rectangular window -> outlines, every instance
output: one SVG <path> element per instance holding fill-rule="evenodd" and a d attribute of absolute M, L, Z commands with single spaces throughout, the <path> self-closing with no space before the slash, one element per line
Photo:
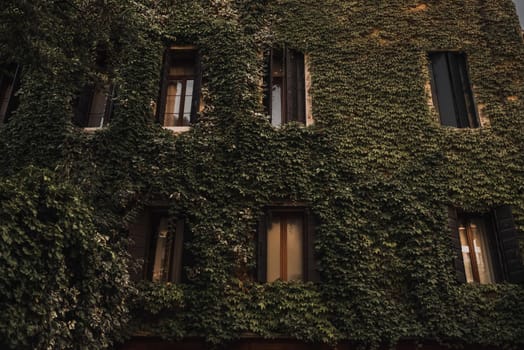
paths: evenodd
<path fill-rule="evenodd" d="M 113 108 L 114 86 L 112 85 L 106 85 L 96 84 L 85 86 L 77 99 L 74 108 L 74 121 L 76 125 L 86 128 L 99 128 L 107 125 L 110 120 Z"/>
<path fill-rule="evenodd" d="M 199 56 L 196 50 L 169 49 L 165 54 L 159 108 L 159 120 L 163 126 L 171 127 L 174 126 L 188 126 L 197 121 L 197 115 L 200 105 L 200 88 L 201 80 Z"/>
<path fill-rule="evenodd" d="M 285 207 L 276 207 L 274 208 L 268 208 L 266 216 L 261 220 L 258 235 L 258 276 L 259 281 L 272 282 L 278 280 L 286 281 L 293 280 L 313 280 L 316 276 L 313 254 L 313 233 L 312 235 L 313 225 L 305 208 Z"/>
<path fill-rule="evenodd" d="M 129 225 L 129 230 L 130 238 L 132 243 L 129 248 L 130 254 L 135 264 L 139 262 L 142 267 L 139 271 L 132 272 L 132 276 L 134 280 L 146 279 L 155 282 L 167 282 L 178 283 L 183 282 L 186 278 L 184 274 L 183 266 L 191 266 L 191 255 L 184 251 L 184 244 L 189 238 L 189 232 L 187 232 L 183 219 L 170 218 L 167 213 L 167 209 L 154 207 L 147 210 L 140 215 L 137 221 Z"/>
<path fill-rule="evenodd" d="M 486 214 L 480 214 L 466 213 L 450 207 L 449 214 L 449 223 L 451 231 L 453 244 L 456 250 L 455 265 L 458 278 L 462 282 L 486 284 L 498 282 L 503 280 L 515 283 L 520 283 L 524 281 L 524 268 L 521 261 L 516 229 L 509 206 L 501 206 Z"/>
<path fill-rule="evenodd" d="M 431 78 L 432 96 L 434 105 L 438 111 L 442 125 L 460 128 L 474 128 L 479 127 L 479 124 L 468 74 L 465 54 L 456 52 L 434 52 L 429 54 L 431 73 Z"/>
<path fill-rule="evenodd" d="M 17 100 L 14 94 L 17 87 L 20 67 L 18 65 L 12 64 L 12 65 L 0 67 L 0 124 L 7 123 L 11 113 L 17 106 Z"/>
<path fill-rule="evenodd" d="M 465 273 L 467 283 L 474 282 L 485 284 L 493 283 L 497 280 L 495 274 L 495 262 L 497 261 L 496 250 L 496 245 L 492 242 L 493 238 L 488 226 L 484 217 L 463 214 L 459 216 L 459 228 L 458 228 Z"/>
<path fill-rule="evenodd" d="M 149 256 L 147 260 L 147 267 L 148 279 L 154 282 L 173 282 L 177 283 L 181 282 L 182 268 L 183 238 L 184 240 L 184 225 L 182 220 L 170 221 L 166 215 L 162 214 L 154 214 L 152 217 L 152 233 L 150 241 L 150 249 Z"/>
<path fill-rule="evenodd" d="M 293 121 L 306 124 L 306 89 L 304 55 L 297 51 L 289 49 L 280 49 L 272 48 L 266 56 L 267 73 L 265 79 L 265 83 L 266 89 L 264 97 L 264 103 L 270 117 L 272 125 L 276 126 Z"/>

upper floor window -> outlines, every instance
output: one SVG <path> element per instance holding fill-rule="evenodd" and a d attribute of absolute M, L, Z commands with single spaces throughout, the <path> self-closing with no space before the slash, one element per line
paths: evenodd
<path fill-rule="evenodd" d="M 74 121 L 76 125 L 86 128 L 99 128 L 107 125 L 110 120 L 113 108 L 114 86 L 110 85 L 95 84 L 95 85 L 86 85 L 76 100 L 74 108 Z"/>
<path fill-rule="evenodd" d="M 18 84 L 20 69 L 19 65 L 13 64 L 6 66 L 0 66 L 0 124 L 7 123 L 11 113 L 16 107 L 18 102 L 14 94 Z"/>
<path fill-rule="evenodd" d="M 264 104 L 270 116 L 272 125 L 276 126 L 294 121 L 306 124 L 306 85 L 304 55 L 297 51 L 287 48 L 281 49 L 273 48 L 268 53 L 266 57 L 267 67 L 267 74 L 265 78 L 265 83 L 266 89 L 264 97 Z"/>
<path fill-rule="evenodd" d="M 489 284 L 504 280 L 512 282 L 524 282 L 524 269 L 521 262 L 516 229 L 509 205 L 494 209 L 491 213 L 482 214 L 467 213 L 450 208 L 450 225 L 452 233 L 452 240 L 457 251 L 457 258 L 455 265 L 460 281 L 471 283 Z"/>
<path fill-rule="evenodd" d="M 288 281 L 293 280 L 315 280 L 315 270 L 313 254 L 313 225 L 306 209 L 302 207 L 275 207 L 267 209 L 265 217 L 261 220 L 258 235 L 258 279 L 262 282 L 272 282 L 276 280 Z"/>
<path fill-rule="evenodd" d="M 200 89 L 201 81 L 200 62 L 198 51 L 194 49 L 179 49 L 176 48 L 167 50 L 164 59 L 162 80 L 158 113 L 158 119 L 163 126 L 171 127 L 188 126 L 196 122 L 200 106 Z"/>
<path fill-rule="evenodd" d="M 143 278 L 155 282 L 168 282 L 179 283 L 184 280 L 183 272 L 183 266 L 189 264 L 190 255 L 184 252 L 184 243 L 188 238 L 188 233 L 185 229 L 184 220 L 180 219 L 174 219 L 169 217 L 166 210 L 161 208 L 151 208 L 139 218 L 136 223 L 130 225 L 129 231 L 133 244 L 130 248 L 131 256 L 136 260 L 138 259 L 143 261 L 142 270 L 134 277 L 138 279 Z"/>
<path fill-rule="evenodd" d="M 466 58 L 463 53 L 455 52 L 434 52 L 429 54 L 432 77 L 431 82 L 433 102 L 438 112 L 440 119 L 442 125 L 460 128 L 474 128 L 479 127 L 479 123 L 473 98 L 466 62 Z"/>

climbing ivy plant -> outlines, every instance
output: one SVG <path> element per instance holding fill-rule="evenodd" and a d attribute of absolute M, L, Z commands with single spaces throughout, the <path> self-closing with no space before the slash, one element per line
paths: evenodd
<path fill-rule="evenodd" d="M 524 231 L 524 46 L 511 0 L 459 1 L 396 0 L 356 1 L 313 0 L 163 1 L 7 1 L 0 13 L 1 63 L 16 62 L 23 66 L 18 110 L 0 130 L 0 173 L 5 184 L 13 184 L 13 178 L 28 178 L 2 189 L 2 198 L 20 198 L 15 207 L 24 208 L 34 185 L 42 183 L 41 177 L 27 176 L 26 166 L 42 167 L 57 187 L 76 192 L 57 204 L 59 222 L 71 226 L 85 216 L 89 230 L 67 231 L 53 224 L 59 242 L 85 239 L 119 256 L 129 226 L 150 203 L 159 200 L 169 203 L 170 215 L 185 218 L 194 239 L 185 246 L 194 256 L 194 265 L 185 267 L 190 280 L 182 285 L 139 283 L 133 291 L 124 279 L 110 279 L 104 274 L 89 275 L 101 299 L 111 290 L 120 294 L 104 304 L 107 312 L 119 311 L 95 326 L 106 325 L 107 337 L 85 339 L 86 344 L 104 348 L 113 339 L 143 332 L 172 339 L 196 336 L 214 344 L 225 344 L 250 332 L 264 338 L 284 336 L 311 342 L 336 343 L 347 339 L 367 346 L 395 342 L 402 338 L 485 345 L 523 346 L 524 290 L 520 284 L 462 285 L 456 282 L 446 208 L 451 205 L 480 213 L 502 204 L 511 204 L 519 230 Z M 278 201 L 307 203 L 316 220 L 315 251 L 321 277 L 318 283 L 279 282 L 267 284 L 256 283 L 246 272 L 255 267 L 256 227 L 265 206 Z M 166 46 L 195 44 L 202 53 L 204 111 L 190 131 L 176 135 L 156 124 L 153 105 L 157 102 L 162 59 Z M 262 103 L 263 52 L 273 45 L 284 45 L 306 53 L 311 80 L 313 126 L 290 124 L 275 128 L 268 123 Z M 465 52 L 482 128 L 456 129 L 441 126 L 430 98 L 427 51 L 454 50 Z M 119 87 L 111 125 L 92 134 L 72 125 L 72 102 L 84 84 L 110 78 Z M 37 322 L 19 334 L 28 314 L 18 312 L 17 320 L 2 318 L 1 334 L 18 334 L 8 347 L 25 346 L 35 339 L 54 348 L 82 347 L 58 341 L 62 335 L 48 331 L 49 323 Z M 40 218 L 1 223 L 3 247 L 12 231 L 24 236 L 24 226 Z M 91 315 L 73 304 L 68 319 L 87 329 Z M 60 304 L 47 298 L 34 301 L 46 316 L 61 311 Z M 94 62 L 101 47 L 110 59 L 109 70 L 101 73 Z M 6 249 L 14 264 L 27 264 L 27 257 L 12 246 Z M 119 314 L 131 317 L 125 328 L 115 321 Z M 56 279 L 58 291 L 70 284 L 64 280 Z M 54 191 L 44 191 L 41 202 L 53 197 Z M 45 270 L 47 256 L 35 256 Z M 95 240 L 105 231 L 110 240 Z M 86 250 L 86 260 L 96 249 L 81 247 Z M 109 263 L 98 267 L 115 272 Z M 36 266 L 26 275 L 35 276 Z"/>

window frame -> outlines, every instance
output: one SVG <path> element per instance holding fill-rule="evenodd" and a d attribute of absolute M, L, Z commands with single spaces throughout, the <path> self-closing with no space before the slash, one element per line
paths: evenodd
<path fill-rule="evenodd" d="M 318 281 L 319 279 L 314 253 L 314 234 L 315 224 L 311 212 L 307 206 L 299 205 L 272 205 L 264 208 L 264 213 L 259 221 L 257 233 L 257 280 L 260 282 L 267 282 L 268 262 L 267 264 L 268 232 L 273 215 L 292 214 L 301 214 L 302 218 L 303 231 L 302 244 L 302 279 L 299 281 Z M 280 265 L 281 272 L 283 261 L 287 261 L 287 255 L 285 260 L 281 258 Z M 283 252 L 281 247 L 280 253 L 282 257 Z M 288 279 L 279 279 L 277 280 L 288 281 Z"/>
<path fill-rule="evenodd" d="M 480 118 L 469 73 L 469 66 L 466 53 L 456 50 L 448 50 L 446 51 L 431 51 L 427 53 L 429 65 L 430 81 L 432 99 L 433 105 L 439 117 L 440 124 L 443 126 L 452 127 L 460 129 L 475 128 L 481 128 Z M 445 71 L 437 73 L 437 59 L 432 59 L 438 56 L 445 56 Z M 452 109 L 453 114 L 445 112 L 443 106 L 447 109 Z M 443 102 L 445 99 L 444 94 L 449 94 L 447 103 Z M 445 79 L 436 78 L 442 74 Z"/>
<path fill-rule="evenodd" d="M 201 52 L 196 46 L 190 45 L 185 46 L 172 46 L 165 49 L 162 62 L 162 68 L 156 113 L 156 121 L 165 128 L 175 131 L 187 131 L 193 125 L 198 122 L 200 112 L 202 107 L 201 94 L 202 77 L 201 60 Z M 173 126 L 165 125 L 165 111 L 167 103 L 167 96 L 169 81 L 183 80 L 176 77 L 181 77 L 177 75 L 169 76 L 169 70 L 173 65 L 172 63 L 175 59 L 176 55 L 186 55 L 190 53 L 194 61 L 194 81 L 189 125 L 175 125 Z M 180 103 L 180 109 L 183 109 L 184 103 Z M 183 120 L 183 113 L 178 118 Z M 185 74 L 182 78 L 188 78 Z M 185 83 L 183 89 L 185 91 L 186 85 Z"/>
<path fill-rule="evenodd" d="M 512 283 L 524 283 L 524 267 L 520 256 L 521 252 L 518 243 L 518 235 L 511 211 L 511 207 L 507 205 L 496 207 L 486 213 L 466 212 L 452 206 L 448 207 L 448 226 L 450 231 L 452 244 L 454 252 L 454 264 L 457 280 L 462 283 L 466 283 L 465 263 L 463 259 L 459 228 L 461 218 L 467 219 L 476 218 L 482 218 L 485 224 L 487 239 L 489 246 L 494 276 L 494 281 L 489 283 L 498 283 L 504 281 Z M 478 278 L 472 283 L 480 283 Z"/>
<path fill-rule="evenodd" d="M 277 127 L 290 122 L 295 122 L 307 125 L 310 119 L 309 112 L 310 107 L 309 104 L 307 89 L 310 84 L 308 80 L 309 73 L 307 67 L 306 55 L 302 52 L 290 48 L 286 46 L 281 47 L 275 46 L 266 51 L 264 55 L 264 59 L 266 70 L 264 77 L 264 88 L 263 103 L 269 117 L 269 121 L 271 125 Z M 276 84 L 274 83 L 276 79 L 280 80 L 281 89 L 280 96 L 280 122 L 278 123 L 274 120 L 273 109 L 273 88 Z M 280 57 L 281 74 L 276 75 L 274 69 L 276 57 Z"/>

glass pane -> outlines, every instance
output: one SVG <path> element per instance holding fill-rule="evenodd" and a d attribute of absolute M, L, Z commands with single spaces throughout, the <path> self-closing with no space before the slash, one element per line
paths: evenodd
<path fill-rule="evenodd" d="M 155 250 L 153 270 L 152 277 L 152 282 L 167 281 L 168 265 L 168 260 L 167 262 L 168 254 L 168 223 L 167 218 L 161 218 L 157 232 L 157 238 Z"/>
<path fill-rule="evenodd" d="M 102 127 L 104 122 L 104 117 L 108 98 L 106 90 L 98 88 L 95 88 L 93 94 L 88 117 L 87 127 Z"/>
<path fill-rule="evenodd" d="M 472 267 L 470 255 L 470 248 L 468 244 L 467 238 L 466 229 L 464 225 L 459 226 L 459 233 L 460 241 L 462 249 L 462 257 L 463 257 L 466 280 L 469 283 L 474 281 L 472 269 Z"/>
<path fill-rule="evenodd" d="M 287 274 L 288 280 L 303 280 L 303 221 L 301 215 L 294 214 L 286 216 L 287 226 Z"/>
<path fill-rule="evenodd" d="M 272 282 L 280 278 L 281 259 L 281 251 L 280 253 L 281 245 L 280 246 L 281 238 L 281 223 L 279 217 L 273 217 L 272 221 L 267 233 L 267 281 Z"/>
<path fill-rule="evenodd" d="M 271 108 L 271 122 L 273 126 L 278 126 L 282 124 L 282 104 L 281 91 L 281 87 L 280 83 L 274 83 L 272 87 Z"/>
<path fill-rule="evenodd" d="M 475 218 L 477 219 L 473 219 L 470 225 L 470 229 L 472 233 L 474 249 L 478 267 L 480 283 L 485 284 L 494 282 L 494 278 L 493 267 L 490 254 L 489 245 L 483 220 L 479 218 Z"/>

